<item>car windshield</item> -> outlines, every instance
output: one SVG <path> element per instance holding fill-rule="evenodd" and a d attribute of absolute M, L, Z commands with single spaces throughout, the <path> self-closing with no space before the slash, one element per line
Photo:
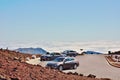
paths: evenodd
<path fill-rule="evenodd" d="M 50 53 L 50 55 L 61 55 L 58 53 Z"/>
<path fill-rule="evenodd" d="M 57 62 L 61 62 L 65 59 L 63 58 L 57 58 L 53 61 Z"/>
<path fill-rule="evenodd" d="M 76 52 L 74 51 L 69 51 L 72 52 Z"/>

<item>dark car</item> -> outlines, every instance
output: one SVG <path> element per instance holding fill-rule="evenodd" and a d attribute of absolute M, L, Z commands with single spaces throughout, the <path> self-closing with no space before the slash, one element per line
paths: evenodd
<path fill-rule="evenodd" d="M 47 54 L 41 56 L 40 59 L 40 61 L 49 61 L 53 60 L 58 57 L 62 57 L 63 56 L 59 53 L 55 52 Z"/>
<path fill-rule="evenodd" d="M 79 66 L 79 62 L 72 57 L 59 57 L 54 60 L 47 63 L 46 67 L 48 67 L 60 70 L 61 71 L 65 69 L 75 69 Z"/>
<path fill-rule="evenodd" d="M 75 51 L 71 50 L 65 50 L 67 51 L 63 51 L 62 54 L 68 56 L 72 57 L 76 57 L 79 53 Z"/>

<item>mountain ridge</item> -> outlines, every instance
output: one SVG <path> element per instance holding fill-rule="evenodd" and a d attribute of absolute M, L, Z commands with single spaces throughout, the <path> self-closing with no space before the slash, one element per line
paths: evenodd
<path fill-rule="evenodd" d="M 36 54 L 46 54 L 48 52 L 42 48 L 35 48 L 29 47 L 31 48 L 19 48 L 14 50 L 21 53 L 23 53 Z"/>

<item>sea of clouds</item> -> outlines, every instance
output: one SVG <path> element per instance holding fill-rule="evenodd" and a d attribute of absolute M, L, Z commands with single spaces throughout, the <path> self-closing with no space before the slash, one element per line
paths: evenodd
<path fill-rule="evenodd" d="M 69 41 L 70 42 L 64 41 L 34 41 L 36 42 L 28 41 L 23 42 L 21 41 L 18 41 L 14 42 L 0 42 L 0 48 L 5 48 L 3 49 L 9 48 L 7 49 L 13 50 L 19 48 L 30 48 L 28 47 L 39 48 L 37 47 L 45 49 L 46 51 L 53 52 L 61 52 L 65 50 L 74 50 L 78 52 L 81 52 L 80 49 L 83 49 L 83 51 L 95 51 L 99 52 L 106 53 L 109 51 L 114 51 L 112 52 L 117 51 L 119 51 L 120 49 L 120 41 L 88 41 L 90 42 L 84 41 L 79 42 Z"/>

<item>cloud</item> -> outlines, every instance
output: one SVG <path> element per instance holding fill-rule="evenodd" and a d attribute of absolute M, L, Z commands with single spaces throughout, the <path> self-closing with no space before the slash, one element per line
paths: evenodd
<path fill-rule="evenodd" d="M 37 48 L 35 47 L 40 47 L 46 50 L 51 52 L 58 51 L 62 52 L 62 51 L 71 49 L 73 50 L 77 50 L 75 51 L 80 52 L 80 49 L 86 50 L 97 51 L 101 52 L 106 53 L 109 51 L 116 51 L 120 50 L 120 43 L 118 40 L 117 42 L 113 41 L 100 41 L 84 42 L 72 42 L 74 41 L 68 42 L 56 42 L 58 41 L 54 42 L 51 42 L 47 41 L 49 42 L 43 41 L 29 42 L 25 41 L 27 42 L 0 42 L 0 48 L 7 48 L 7 47 L 12 50 L 15 49 L 23 47 L 25 48 L 30 47 Z"/>

